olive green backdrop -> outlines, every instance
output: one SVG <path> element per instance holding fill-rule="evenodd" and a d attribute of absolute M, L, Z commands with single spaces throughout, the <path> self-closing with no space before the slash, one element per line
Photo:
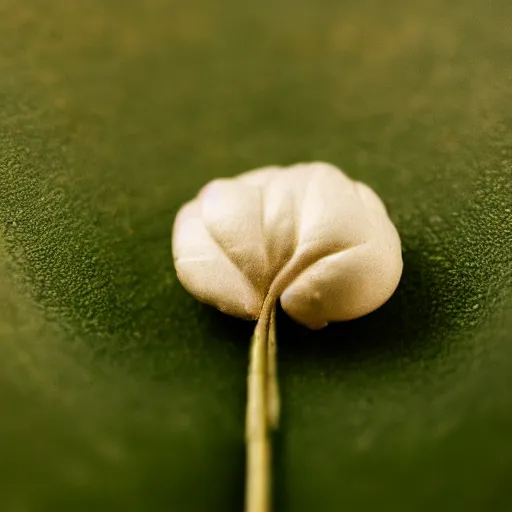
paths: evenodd
<path fill-rule="evenodd" d="M 506 511 L 512 508 L 512 11 L 510 1 L 392 1 L 278 0 L 242 1 L 0 0 L 0 508 L 1 512 L 78 511 L 238 511 L 242 509 L 244 469 L 243 430 L 247 349 L 252 326 L 197 303 L 177 282 L 170 255 L 170 231 L 176 210 L 210 179 L 268 164 L 328 160 L 372 186 L 385 201 L 403 237 L 405 270 L 398 292 L 384 308 L 363 319 L 311 334 L 279 314 L 280 371 L 284 408 L 283 427 L 276 441 L 276 511 Z"/>

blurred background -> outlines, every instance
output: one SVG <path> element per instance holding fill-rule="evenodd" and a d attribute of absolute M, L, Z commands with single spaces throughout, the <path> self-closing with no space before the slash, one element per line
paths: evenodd
<path fill-rule="evenodd" d="M 361 0 L 192 1 L 156 0 L 0 0 L 0 508 L 1 512 L 78 511 L 238 511 L 243 507 L 244 458 L 243 431 L 247 351 L 252 325 L 225 316 L 198 303 L 179 286 L 172 264 L 169 239 L 175 213 L 206 181 L 264 165 L 326 160 L 373 187 L 385 202 L 403 238 L 405 271 L 397 293 L 382 309 L 362 319 L 311 334 L 280 314 L 278 328 L 284 421 L 275 445 L 275 511 L 324 511 L 501 511 L 510 510 L 512 462 L 512 116 L 512 5 L 502 0 Z"/>

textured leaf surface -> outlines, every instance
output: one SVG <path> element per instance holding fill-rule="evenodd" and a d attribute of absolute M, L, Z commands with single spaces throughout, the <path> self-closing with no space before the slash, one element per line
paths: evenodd
<path fill-rule="evenodd" d="M 368 183 L 385 199 L 404 244 L 404 278 L 395 297 L 381 310 L 360 320 L 311 334 L 279 315 L 279 331 L 284 424 L 275 449 L 278 511 L 341 510 L 509 510 L 512 466 L 512 150 L 511 11 L 509 2 L 500 1 L 282 2 L 162 2 L 1 0 L 0 11 L 0 507 L 3 512 L 77 510 L 220 511 L 241 510 L 243 477 L 243 426 L 247 348 L 252 325 L 226 317 L 196 302 L 177 283 L 170 256 L 170 228 L 177 208 L 209 180 L 270 163 L 323 160 L 343 167 L 352 177 Z"/>

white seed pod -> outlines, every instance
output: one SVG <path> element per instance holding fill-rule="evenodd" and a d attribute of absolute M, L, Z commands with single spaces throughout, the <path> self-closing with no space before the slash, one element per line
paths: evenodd
<path fill-rule="evenodd" d="M 350 179 L 335 166 L 325 163 L 309 163 L 285 167 L 269 167 L 251 171 L 230 179 L 218 179 L 207 184 L 192 201 L 183 206 L 175 220 L 172 243 L 174 262 L 178 277 L 185 288 L 198 299 L 234 316 L 249 319 L 258 319 L 265 300 L 275 302 L 280 298 L 283 309 L 296 321 L 312 329 L 319 329 L 331 322 L 353 319 L 371 312 L 387 301 L 398 285 L 403 268 L 400 238 L 380 198 L 367 185 Z"/>

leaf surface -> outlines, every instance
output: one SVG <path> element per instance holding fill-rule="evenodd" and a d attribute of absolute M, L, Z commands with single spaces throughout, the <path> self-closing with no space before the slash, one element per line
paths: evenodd
<path fill-rule="evenodd" d="M 243 503 L 243 425 L 247 347 L 253 327 L 199 304 L 180 287 L 172 266 L 169 237 L 174 214 L 204 183 L 270 162 L 282 165 L 317 160 L 332 162 L 369 185 L 385 200 L 404 245 L 404 277 L 395 297 L 380 310 L 360 320 L 310 333 L 279 314 L 280 373 L 284 406 L 282 427 L 276 448 L 277 511 L 509 510 L 512 463 L 512 238 L 512 172 L 510 52 L 512 41 L 510 3 L 505 1 L 404 2 L 266 2 L 160 2 L 2 0 L 0 10 L 0 511 L 236 511 Z"/>

